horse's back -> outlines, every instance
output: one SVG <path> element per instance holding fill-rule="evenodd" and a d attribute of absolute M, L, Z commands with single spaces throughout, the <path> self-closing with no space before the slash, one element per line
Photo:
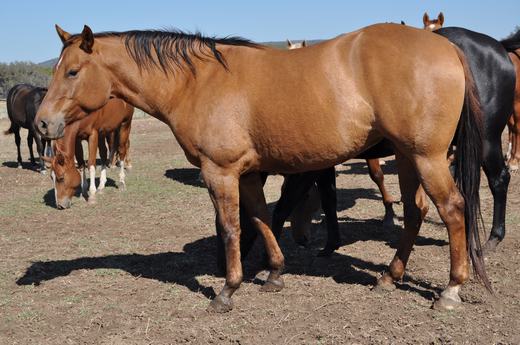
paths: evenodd
<path fill-rule="evenodd" d="M 487 130 L 492 130 L 497 133 L 501 133 L 504 128 L 511 113 L 515 89 L 515 68 L 509 57 L 507 52 L 501 43 L 489 36 L 463 28 L 453 27 L 445 27 L 434 32 L 445 37 L 455 44 L 463 51 L 466 56 L 477 87 L 484 116 L 485 125 Z"/>

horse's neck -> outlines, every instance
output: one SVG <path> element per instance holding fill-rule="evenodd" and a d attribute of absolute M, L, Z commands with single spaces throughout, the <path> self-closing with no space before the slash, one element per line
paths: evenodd
<path fill-rule="evenodd" d="M 171 126 L 174 121 L 173 117 L 179 104 L 183 102 L 185 98 L 190 96 L 185 91 L 188 87 L 192 88 L 197 82 L 197 80 L 188 68 L 183 69 L 177 68 L 173 71 L 167 73 L 159 67 L 153 66 L 148 68 L 144 67 L 139 68 L 137 64 L 129 55 L 124 47 L 124 43 L 120 42 L 118 47 L 115 52 L 113 60 L 108 62 L 107 65 L 115 79 L 114 83 L 113 96 L 117 97 L 155 117 Z M 193 58 L 192 59 L 198 74 L 203 72 L 206 68 L 214 68 L 215 64 Z M 219 65 L 218 67 L 225 71 L 223 67 Z"/>
<path fill-rule="evenodd" d="M 65 127 L 65 132 L 63 138 L 57 140 L 57 144 L 59 145 L 61 150 L 63 150 L 64 154 L 69 158 L 74 159 L 75 150 L 76 138 L 78 134 L 78 121 Z"/>

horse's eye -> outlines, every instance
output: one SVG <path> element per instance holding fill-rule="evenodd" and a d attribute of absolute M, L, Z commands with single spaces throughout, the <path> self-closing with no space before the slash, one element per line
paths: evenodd
<path fill-rule="evenodd" d="M 76 77 L 78 73 L 78 70 L 72 69 L 67 72 L 67 76 L 70 78 Z"/>

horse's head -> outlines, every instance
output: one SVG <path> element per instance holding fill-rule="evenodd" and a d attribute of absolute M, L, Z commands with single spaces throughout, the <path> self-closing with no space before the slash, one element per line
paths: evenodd
<path fill-rule="evenodd" d="M 76 168 L 74 160 L 61 152 L 56 145 L 56 155 L 49 157 L 44 157 L 48 165 L 48 167 L 51 171 L 51 177 L 53 181 L 55 196 L 56 207 L 59 209 L 65 209 L 70 207 L 72 198 L 74 196 L 77 189 L 81 183 L 81 176 Z"/>
<path fill-rule="evenodd" d="M 423 19 L 424 29 L 431 31 L 434 31 L 439 29 L 443 27 L 444 21 L 444 16 L 442 12 L 440 12 L 437 18 L 437 19 L 430 20 L 429 15 L 425 12 L 423 16 Z"/>
<path fill-rule="evenodd" d="M 73 35 L 66 32 L 56 25 L 56 30 L 63 44 L 63 48 L 58 62 L 54 68 L 53 76 L 47 94 L 38 111 L 35 121 L 36 126 L 41 134 L 50 139 L 56 139 L 63 136 L 65 125 L 85 117 L 89 113 L 102 107 L 109 100 L 111 93 L 111 82 L 109 78 L 110 73 L 106 69 L 98 46 L 95 42 L 93 33 L 89 27 L 85 26 L 81 34 Z"/>
<path fill-rule="evenodd" d="M 287 49 L 289 50 L 301 48 L 306 47 L 306 42 L 304 39 L 302 42 L 298 43 L 294 43 L 288 39 L 287 40 Z"/>

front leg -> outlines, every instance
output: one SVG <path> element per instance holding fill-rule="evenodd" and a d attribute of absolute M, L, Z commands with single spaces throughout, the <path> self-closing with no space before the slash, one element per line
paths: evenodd
<path fill-rule="evenodd" d="M 231 298 L 233 294 L 239 287 L 242 281 L 243 276 L 240 253 L 240 231 L 239 208 L 239 177 L 238 170 L 232 171 L 219 167 L 209 161 L 208 163 L 202 165 L 202 173 L 203 177 L 216 211 L 224 246 L 226 262 L 226 281 L 222 290 L 210 304 L 207 310 L 220 313 L 232 310 L 232 302 Z"/>

